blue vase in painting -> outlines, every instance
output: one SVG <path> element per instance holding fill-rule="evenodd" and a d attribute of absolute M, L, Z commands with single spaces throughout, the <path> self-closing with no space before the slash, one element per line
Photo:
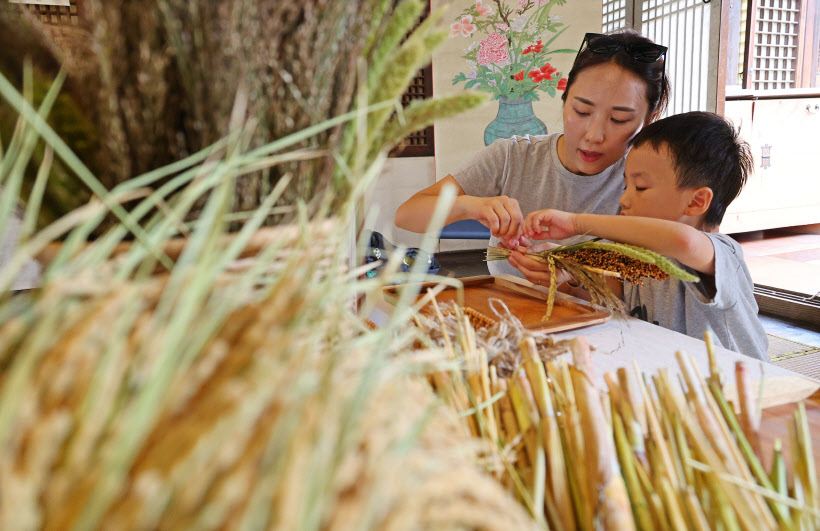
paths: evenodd
<path fill-rule="evenodd" d="M 524 99 L 510 99 L 502 97 L 499 101 L 499 109 L 496 117 L 485 127 L 484 138 L 485 145 L 489 145 L 494 141 L 500 138 L 509 138 L 515 135 L 521 136 L 528 135 L 542 135 L 547 134 L 547 129 L 543 121 L 536 117 L 532 108 L 532 102 Z"/>

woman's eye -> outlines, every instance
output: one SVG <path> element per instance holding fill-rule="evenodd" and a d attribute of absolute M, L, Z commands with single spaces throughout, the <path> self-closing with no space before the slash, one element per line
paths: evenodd
<path fill-rule="evenodd" d="M 614 118 L 613 118 L 610 120 L 614 123 L 619 124 L 624 124 L 628 122 L 630 120 L 618 120 Z"/>
<path fill-rule="evenodd" d="M 589 114 L 588 112 L 584 112 L 577 110 L 575 110 L 576 114 L 578 114 L 580 116 L 585 117 L 583 116 L 588 116 Z"/>

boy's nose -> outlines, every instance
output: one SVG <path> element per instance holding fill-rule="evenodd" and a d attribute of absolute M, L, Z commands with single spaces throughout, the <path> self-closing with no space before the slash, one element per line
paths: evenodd
<path fill-rule="evenodd" d="M 629 208 L 629 204 L 627 194 L 628 196 L 628 191 L 625 190 L 621 196 L 619 200 L 619 206 L 623 209 L 627 209 Z"/>

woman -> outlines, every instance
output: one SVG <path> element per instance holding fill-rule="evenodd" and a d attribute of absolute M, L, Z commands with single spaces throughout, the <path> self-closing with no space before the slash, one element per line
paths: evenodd
<path fill-rule="evenodd" d="M 415 232 L 425 232 L 442 187 L 449 185 L 456 188 L 457 196 L 445 223 L 474 218 L 491 230 L 490 245 L 518 246 L 523 218 L 532 211 L 547 208 L 576 212 L 616 214 L 623 184 L 624 161 L 628 142 L 641 128 L 658 117 L 666 104 L 668 92 L 664 69 L 665 47 L 656 44 L 631 29 L 609 36 L 587 33 L 568 77 L 566 90 L 563 95 L 563 133 L 502 139 L 483 149 L 458 170 L 428 188 L 417 193 L 400 206 L 395 217 L 396 226 Z M 491 274 L 510 273 L 524 276 L 534 283 L 550 278 L 539 264 L 516 252 L 508 262 L 488 262 Z"/>

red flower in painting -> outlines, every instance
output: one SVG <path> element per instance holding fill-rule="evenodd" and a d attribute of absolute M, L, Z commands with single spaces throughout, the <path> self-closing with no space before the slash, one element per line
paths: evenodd
<path fill-rule="evenodd" d="M 543 77 L 543 79 L 550 80 L 552 79 L 553 75 L 558 70 L 554 67 L 547 63 L 539 69 Z"/>
<path fill-rule="evenodd" d="M 522 53 L 524 55 L 525 55 L 532 52 L 533 53 L 539 53 L 541 52 L 543 47 L 542 42 L 541 40 L 538 40 L 536 44 L 532 45 L 526 47 Z"/>
<path fill-rule="evenodd" d="M 509 63 L 509 53 L 507 47 L 507 39 L 498 32 L 491 32 L 488 37 L 480 42 L 480 48 L 477 55 L 477 61 L 479 65 L 486 65 L 493 64 L 501 65 Z"/>
<path fill-rule="evenodd" d="M 516 81 L 522 81 L 524 76 L 524 72 L 523 70 L 513 76 Z"/>
<path fill-rule="evenodd" d="M 527 74 L 532 80 L 535 83 L 539 83 L 546 80 L 547 81 L 552 80 L 554 75 L 557 73 L 557 69 L 553 67 L 548 63 L 538 69 L 531 71 Z M 564 86 L 567 84 L 564 80 Z"/>
<path fill-rule="evenodd" d="M 558 83 L 557 85 L 557 89 L 562 91 L 566 90 L 567 82 L 567 78 L 561 78 Z"/>

